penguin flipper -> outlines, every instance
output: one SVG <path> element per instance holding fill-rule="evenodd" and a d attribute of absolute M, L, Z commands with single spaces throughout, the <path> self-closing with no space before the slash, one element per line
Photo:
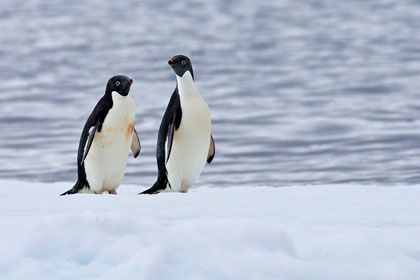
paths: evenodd
<path fill-rule="evenodd" d="M 172 98 L 168 106 L 170 116 L 166 116 L 166 112 L 162 122 L 162 123 L 166 123 L 167 127 L 162 136 L 165 135 L 166 137 L 166 149 L 165 154 L 166 152 L 166 158 L 165 163 L 167 163 L 169 159 L 171 153 L 173 141 L 174 133 L 179 127 L 181 123 L 182 115 L 182 111 L 180 103 L 180 99 L 178 91 L 178 88 L 176 88 Z"/>
<path fill-rule="evenodd" d="M 209 151 L 208 152 L 207 163 L 211 163 L 215 155 L 215 147 L 214 140 L 212 136 L 213 135 L 211 135 Z"/>
<path fill-rule="evenodd" d="M 166 149 L 166 159 L 165 163 L 167 163 L 169 159 L 172 147 L 173 139 L 175 128 L 175 122 L 173 121 L 169 124 L 168 129 L 166 144 L 167 148 Z"/>
<path fill-rule="evenodd" d="M 136 130 L 134 128 L 133 133 L 133 134 L 131 146 L 131 150 L 134 158 L 135 158 L 140 154 L 141 148 L 140 140 L 138 134 Z"/>
<path fill-rule="evenodd" d="M 96 131 L 100 125 L 102 123 L 98 120 L 95 125 L 95 126 L 90 129 L 89 134 L 88 140 L 84 149 L 84 153 L 82 159 L 80 163 L 80 165 L 83 164 L 83 163 L 87 156 L 90 148 L 92 144 Z"/>

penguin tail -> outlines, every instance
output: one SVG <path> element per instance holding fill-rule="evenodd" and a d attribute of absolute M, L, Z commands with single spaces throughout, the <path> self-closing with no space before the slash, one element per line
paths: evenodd
<path fill-rule="evenodd" d="M 158 179 L 151 188 L 147 189 L 147 190 L 140 193 L 138 194 L 156 194 L 165 189 L 167 184 L 167 182 L 163 180 L 160 180 Z"/>
<path fill-rule="evenodd" d="M 77 183 L 69 190 L 61 194 L 60 196 L 69 195 L 78 193 L 81 188 L 82 190 L 82 187 L 80 183 L 79 182 L 75 182 Z"/>

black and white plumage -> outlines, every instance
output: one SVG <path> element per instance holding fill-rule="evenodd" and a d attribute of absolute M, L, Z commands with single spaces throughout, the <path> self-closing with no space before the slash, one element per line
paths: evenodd
<path fill-rule="evenodd" d="M 106 191 L 112 194 L 116 194 L 116 190 L 119 186 L 124 175 L 130 147 L 134 157 L 138 156 L 141 148 L 139 138 L 134 128 L 135 118 L 135 103 L 129 95 L 130 88 L 133 81 L 127 77 L 123 76 L 114 76 L 107 83 L 105 94 L 98 102 L 88 119 L 83 129 L 80 140 L 77 159 L 78 175 L 78 179 L 73 188 L 61 195 L 73 194 L 82 192 L 87 193 L 101 193 Z"/>
<path fill-rule="evenodd" d="M 198 91 L 194 83 L 194 75 L 190 59 L 182 55 L 178 55 L 173 57 L 168 63 L 172 68 L 176 75 L 177 85 L 168 105 L 160 125 L 158 137 L 156 154 L 158 169 L 158 178 L 154 185 L 149 189 L 141 193 L 144 194 L 153 194 L 164 191 L 187 192 L 189 188 L 199 177 L 206 163 L 210 163 L 213 159 L 215 154 L 215 147 L 211 131 L 211 120 L 210 111 L 207 104 Z"/>

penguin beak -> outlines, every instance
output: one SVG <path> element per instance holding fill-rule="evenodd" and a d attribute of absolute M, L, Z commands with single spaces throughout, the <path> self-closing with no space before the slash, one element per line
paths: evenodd
<path fill-rule="evenodd" d="M 132 78 L 131 80 L 130 78 L 128 82 L 130 86 L 131 86 L 133 82 Z"/>
<path fill-rule="evenodd" d="M 168 61 L 168 63 L 170 66 L 174 66 L 175 65 L 175 61 L 172 59 Z"/>

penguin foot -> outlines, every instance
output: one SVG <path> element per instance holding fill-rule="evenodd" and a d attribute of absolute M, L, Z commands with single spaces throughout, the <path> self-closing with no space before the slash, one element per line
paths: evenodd
<path fill-rule="evenodd" d="M 117 195 L 117 194 L 116 190 L 111 190 L 109 191 L 108 192 L 108 193 L 113 195 Z"/>

